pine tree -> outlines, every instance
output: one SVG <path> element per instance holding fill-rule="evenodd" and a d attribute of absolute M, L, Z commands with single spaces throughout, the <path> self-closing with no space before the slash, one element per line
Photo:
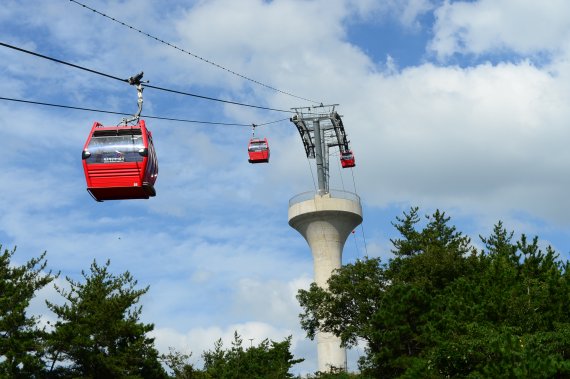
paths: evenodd
<path fill-rule="evenodd" d="M 41 376 L 43 365 L 42 359 L 44 352 L 44 331 L 37 328 L 37 318 L 28 316 L 26 312 L 31 300 L 35 295 L 37 291 L 44 287 L 55 278 L 50 272 L 43 273 L 46 267 L 45 252 L 37 258 L 33 258 L 22 266 L 11 266 L 11 260 L 16 251 L 16 247 L 12 251 L 4 250 L 0 256 L 0 377 L 15 378 L 28 378 Z"/>
<path fill-rule="evenodd" d="M 270 341 L 267 339 L 263 340 L 259 345 L 244 349 L 242 338 L 235 332 L 231 348 L 224 349 L 222 341 L 218 340 L 215 344 L 214 349 L 203 353 L 204 363 L 203 377 L 215 379 L 239 379 L 243 378 L 254 379 L 282 379 L 293 378 L 289 371 L 292 366 L 303 361 L 303 359 L 295 359 L 290 351 L 291 343 L 291 336 L 281 342 Z"/>
<path fill-rule="evenodd" d="M 104 266 L 100 266 L 94 261 L 91 265 L 89 273 L 82 271 L 83 283 L 66 277 L 70 289 L 66 290 L 60 287 L 55 288 L 66 300 L 66 304 L 60 305 L 48 302 L 48 306 L 59 318 L 50 337 L 50 346 L 51 360 L 50 371 L 54 377 L 118 378 L 165 378 L 166 374 L 160 364 L 153 339 L 146 335 L 155 327 L 151 324 L 140 323 L 141 306 L 137 306 L 141 296 L 148 292 L 148 287 L 136 290 L 137 283 L 129 272 L 116 276 L 109 272 L 109 260 Z"/>

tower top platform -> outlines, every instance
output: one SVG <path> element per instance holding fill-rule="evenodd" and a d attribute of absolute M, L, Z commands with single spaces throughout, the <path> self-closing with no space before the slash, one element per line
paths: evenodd
<path fill-rule="evenodd" d="M 321 213 L 321 216 L 326 216 L 325 214 L 329 212 L 336 214 L 345 212 L 351 214 L 355 220 L 357 225 L 362 222 L 362 208 L 359 196 L 351 192 L 336 190 L 332 190 L 328 193 L 321 195 L 316 192 L 312 191 L 299 194 L 290 199 L 289 203 L 288 218 L 290 226 L 295 227 L 296 219 L 301 216 L 306 216 L 313 213 Z"/>
<path fill-rule="evenodd" d="M 335 244 L 339 244 L 332 250 L 337 250 L 341 255 L 343 245 L 350 234 L 363 220 L 360 198 L 354 193 L 343 191 L 332 191 L 323 195 L 313 192 L 302 193 L 292 198 L 289 203 L 288 216 L 288 224 L 295 229 L 306 239 L 314 254 L 316 247 L 322 245 L 326 251 Z"/>

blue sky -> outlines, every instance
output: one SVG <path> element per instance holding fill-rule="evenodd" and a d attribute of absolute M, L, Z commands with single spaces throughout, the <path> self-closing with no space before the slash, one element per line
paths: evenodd
<path fill-rule="evenodd" d="M 353 171 L 339 169 L 336 157 L 331 158 L 331 187 L 358 192 L 364 205 L 364 224 L 345 244 L 344 263 L 365 255 L 389 257 L 390 239 L 397 236 L 390 222 L 411 206 L 420 206 L 423 213 L 444 209 L 455 224 L 478 244 L 478 235 L 488 235 L 494 223 L 502 219 L 509 230 L 540 236 L 544 245 L 551 243 L 564 259 L 570 258 L 570 203 L 566 200 L 570 182 L 570 106 L 570 3 L 563 1 L 497 0 L 463 1 L 397 0 L 233 1 L 102 1 L 84 0 L 85 4 L 238 73 L 284 91 L 325 103 L 337 103 L 358 164 Z M 130 271 L 142 286 L 151 285 L 143 301 L 143 320 L 154 323 L 157 346 L 164 352 L 171 346 L 193 354 L 194 361 L 220 337 L 229 340 L 236 329 L 247 342 L 293 335 L 293 352 L 307 361 L 296 367 L 296 373 L 316 371 L 316 343 L 306 340 L 298 322 L 297 290 L 308 286 L 312 277 L 312 260 L 306 243 L 287 223 L 288 200 L 296 194 L 315 189 L 310 168 L 295 126 L 287 120 L 259 128 L 257 134 L 269 137 L 272 155 L 269 165 L 249 165 L 246 149 L 252 130 L 248 127 L 200 125 L 147 119 L 158 151 L 160 171 L 156 185 L 157 197 L 146 201 L 94 202 L 86 192 L 80 153 L 93 121 L 116 125 L 122 117 L 0 101 L 0 242 L 6 247 L 19 246 L 14 260 L 22 262 L 46 250 L 50 268 L 75 279 L 95 259 L 101 263 L 110 258 L 113 272 Z M 279 109 L 311 105 L 305 101 L 260 86 L 148 38 L 66 0 L 6 1 L 0 10 L 0 41 L 123 78 L 142 71 L 152 85 Z M 6 97 L 122 112 L 136 112 L 136 90 L 126 84 L 0 47 L 0 95 Z M 244 124 L 269 122 L 288 118 L 287 114 L 229 105 L 147 89 L 144 93 L 144 115 Z M 57 298 L 52 288 L 46 288 L 31 308 L 44 322 L 54 318 L 42 305 L 42 298 Z M 361 348 L 350 353 L 352 368 Z"/>

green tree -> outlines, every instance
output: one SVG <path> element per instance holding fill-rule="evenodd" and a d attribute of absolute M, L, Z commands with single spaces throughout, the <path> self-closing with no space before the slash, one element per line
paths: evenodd
<path fill-rule="evenodd" d="M 569 376 L 570 288 L 568 262 L 562 263 L 552 248 L 540 249 L 537 236 L 530 241 L 523 234 L 517 242 L 512 241 L 513 233 L 506 231 L 501 222 L 496 224 L 490 237 L 480 237 L 485 247 L 481 252 L 472 247 L 469 239 L 449 224 L 450 218 L 437 210 L 421 229 L 417 208 L 413 208 L 394 223 L 401 237 L 392 241 L 394 258 L 385 264 L 375 259 L 367 259 L 343 267 L 332 275 L 327 291 L 313 284 L 308 291 L 299 291 L 298 298 L 302 307 L 301 322 L 309 337 L 314 337 L 317 330 L 332 332 L 348 347 L 360 340 L 366 341 L 365 356 L 359 362 L 363 374 L 373 377 L 538 377 Z"/>
<path fill-rule="evenodd" d="M 166 374 L 159 361 L 157 352 L 154 346 L 154 340 L 146 335 L 153 330 L 153 324 L 144 324 L 139 321 L 142 307 L 137 305 L 141 296 L 148 292 L 148 287 L 136 290 L 137 283 L 129 272 L 116 276 L 109 272 L 109 261 L 103 266 L 99 266 L 95 261 L 91 264 L 89 273 L 82 271 L 84 283 L 66 278 L 71 289 L 55 288 L 67 300 L 63 306 L 48 302 L 48 306 L 59 318 L 50 337 L 50 348 L 51 358 L 50 371 L 52 376 L 61 377 L 102 378 L 165 378 Z"/>
<path fill-rule="evenodd" d="M 307 332 L 309 338 L 314 339 L 318 330 L 331 332 L 340 337 L 343 345 L 349 347 L 356 345 L 359 340 L 364 340 L 370 348 L 374 345 L 374 337 L 376 330 L 373 319 L 379 310 L 389 282 L 386 276 L 385 268 L 377 258 L 358 260 L 355 264 L 346 265 L 335 273 L 328 282 L 329 286 L 328 290 L 319 287 L 316 283 L 312 283 L 309 290 L 300 290 L 297 297 L 305 312 L 300 315 L 302 328 Z"/>
<path fill-rule="evenodd" d="M 190 356 L 191 358 L 191 353 L 189 354 L 182 353 L 178 351 L 171 347 L 168 354 L 162 354 L 160 357 L 163 363 L 169 368 L 172 373 L 170 377 L 174 379 L 207 379 L 208 377 L 205 373 L 196 369 L 189 361 Z"/>
<path fill-rule="evenodd" d="M 45 252 L 38 257 L 32 259 L 23 265 L 19 266 L 11 266 L 11 260 L 16 251 L 15 247 L 12 251 L 5 249 L 0 255 L 0 377 L 13 378 L 28 378 L 41 376 L 43 365 L 42 358 L 44 354 L 44 331 L 37 328 L 37 318 L 28 316 L 26 312 L 31 300 L 35 296 L 36 292 L 55 279 L 51 272 L 43 273 L 46 267 Z M 0 252 L 3 248 L 0 244 Z"/>
<path fill-rule="evenodd" d="M 222 341 L 218 340 L 215 344 L 214 349 L 203 353 L 204 365 L 203 376 L 196 376 L 200 378 L 225 379 L 239 379 L 243 378 L 254 379 L 280 379 L 293 378 L 289 371 L 292 366 L 303 361 L 303 359 L 295 359 L 290 351 L 291 341 L 291 337 L 286 338 L 283 342 L 276 342 L 265 339 L 259 345 L 244 349 L 241 337 L 235 332 L 231 348 L 224 349 Z"/>
<path fill-rule="evenodd" d="M 431 333 L 426 333 L 426 338 L 432 338 L 429 348 L 424 353 L 426 360 L 432 362 L 433 366 L 453 377 L 469 373 L 473 376 L 486 377 L 520 377 L 547 378 L 559 375 L 568 375 L 568 343 L 570 291 L 565 264 L 559 261 L 556 253 L 548 246 L 544 253 L 540 248 L 536 237 L 529 243 L 524 234 L 517 243 L 512 241 L 513 233 L 505 230 L 501 223 L 497 223 L 490 238 L 481 238 L 486 247 L 480 255 L 479 269 L 476 275 L 462 276 L 449 286 L 434 300 L 432 310 L 428 316 Z"/>

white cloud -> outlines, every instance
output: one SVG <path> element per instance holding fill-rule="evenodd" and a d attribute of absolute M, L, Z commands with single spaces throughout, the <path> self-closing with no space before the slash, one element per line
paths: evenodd
<path fill-rule="evenodd" d="M 570 34 L 570 23 L 567 16 L 570 12 L 570 3 L 563 0 L 556 0 L 545 2 L 539 2 L 531 0 L 480 0 L 473 2 L 460 1 L 456 2 L 445 1 L 435 12 L 436 20 L 434 27 L 434 35 L 430 48 L 440 59 L 444 59 L 455 54 L 472 54 L 479 55 L 487 53 L 506 53 L 513 52 L 523 55 L 530 55 L 542 53 L 558 53 Z"/>
<path fill-rule="evenodd" d="M 566 222 L 567 209 L 560 202 L 568 185 L 564 175 L 557 175 L 567 170 L 568 152 L 563 143 L 569 136 L 565 125 L 569 115 L 564 104 L 569 84 L 526 62 L 518 64 L 484 65 L 466 69 L 455 67 L 436 67 L 428 64 L 404 70 L 398 75 L 371 78 L 350 104 L 367 101 L 370 105 L 376 102 L 375 112 L 360 111 L 358 106 L 346 113 L 357 116 L 345 125 L 354 125 L 351 134 L 360 172 L 359 187 L 365 200 L 379 205 L 403 201 L 436 204 L 440 207 L 460 207 L 475 212 L 483 210 L 500 214 L 518 209 L 558 222 Z M 375 143 L 365 143 L 373 137 Z"/>
<path fill-rule="evenodd" d="M 233 307 L 237 315 L 243 317 L 250 314 L 255 314 L 257 320 L 280 325 L 286 325 L 290 328 L 296 327 L 298 323 L 298 315 L 302 311 L 296 299 L 298 290 L 308 288 L 312 280 L 305 276 L 286 283 L 277 280 L 261 281 L 248 278 L 241 279 L 238 283 Z"/>
<path fill-rule="evenodd" d="M 410 1 L 398 2 L 402 6 L 400 19 L 403 24 L 410 27 L 419 27 L 419 22 L 418 24 L 417 18 L 422 15 L 433 9 L 432 1 L 428 0 L 408 0 Z"/>
<path fill-rule="evenodd" d="M 57 291 L 54 286 L 55 285 L 59 288 L 66 290 L 69 290 L 69 286 L 66 280 L 60 276 L 56 278 L 50 283 L 38 291 L 32 299 L 27 310 L 29 316 L 38 317 L 38 326 L 41 328 L 45 327 L 48 331 L 52 330 L 53 326 L 57 320 L 57 316 L 49 310 L 46 304 L 46 300 L 55 305 L 61 305 L 65 303 L 64 299 Z M 55 275 L 57 273 L 51 272 Z"/>
<path fill-rule="evenodd" d="M 355 17 L 359 21 L 374 23 L 382 23 L 389 19 L 394 19 L 407 29 L 419 30 L 421 26 L 418 19 L 419 18 L 434 8 L 433 0 L 386 0 L 382 1 L 370 0 L 361 0 L 359 1 L 345 1 L 347 9 L 345 15 L 347 21 L 353 22 Z"/>

